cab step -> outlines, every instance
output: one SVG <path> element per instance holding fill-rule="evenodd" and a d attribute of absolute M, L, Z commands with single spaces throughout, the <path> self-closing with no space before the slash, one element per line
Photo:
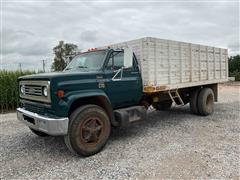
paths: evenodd
<path fill-rule="evenodd" d="M 142 120 L 146 119 L 147 115 L 147 111 L 145 107 L 143 106 L 133 106 L 131 107 L 118 109 L 114 111 L 115 120 L 118 122 L 120 127 L 126 127 L 131 123 Z"/>

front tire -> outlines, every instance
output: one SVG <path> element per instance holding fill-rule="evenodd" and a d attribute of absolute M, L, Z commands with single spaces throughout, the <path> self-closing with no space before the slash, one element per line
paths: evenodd
<path fill-rule="evenodd" d="M 84 106 L 77 108 L 70 116 L 70 120 L 69 124 L 68 135 L 64 137 L 65 143 L 70 151 L 71 151 L 76 154 L 83 156 L 90 156 L 97 153 L 102 150 L 102 149 L 105 145 L 108 139 L 110 134 L 111 126 L 109 118 L 105 111 L 100 107 L 95 105 L 84 105 Z"/>

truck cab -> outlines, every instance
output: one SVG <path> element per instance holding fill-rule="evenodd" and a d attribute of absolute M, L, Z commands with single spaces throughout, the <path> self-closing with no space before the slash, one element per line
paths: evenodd
<path fill-rule="evenodd" d="M 25 76 L 19 78 L 19 90 L 21 106 L 17 109 L 17 118 L 27 125 L 32 132 L 40 136 L 45 136 L 49 135 L 58 136 L 64 136 L 65 142 L 67 146 L 71 151 L 80 155 L 87 156 L 94 154 L 101 150 L 109 137 L 111 126 L 123 126 L 129 123 L 129 119 L 136 120 L 145 116 L 146 112 L 145 108 L 139 105 L 142 95 L 142 91 L 143 87 L 141 78 L 140 67 L 134 53 L 129 49 L 112 49 L 108 48 L 106 49 L 88 51 L 75 56 L 63 72 L 48 73 Z"/>

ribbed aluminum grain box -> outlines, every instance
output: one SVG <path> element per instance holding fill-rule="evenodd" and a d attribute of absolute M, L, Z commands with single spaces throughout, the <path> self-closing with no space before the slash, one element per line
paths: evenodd
<path fill-rule="evenodd" d="M 149 37 L 139 39 L 120 43 L 108 45 L 113 48 L 119 48 L 130 47 L 135 54 L 140 64 L 144 87 L 144 92 L 151 92 L 195 86 L 223 82 L 228 80 L 228 54 L 227 49 L 218 48 L 214 47 L 182 42 Z"/>

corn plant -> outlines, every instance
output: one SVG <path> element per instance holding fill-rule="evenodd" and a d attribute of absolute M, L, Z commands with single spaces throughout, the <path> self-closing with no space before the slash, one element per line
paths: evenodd
<path fill-rule="evenodd" d="M 27 71 L 12 71 L 0 70 L 0 111 L 1 113 L 13 110 L 19 105 L 19 98 L 18 81 L 18 77 L 29 74 L 33 74 L 35 72 Z"/>

